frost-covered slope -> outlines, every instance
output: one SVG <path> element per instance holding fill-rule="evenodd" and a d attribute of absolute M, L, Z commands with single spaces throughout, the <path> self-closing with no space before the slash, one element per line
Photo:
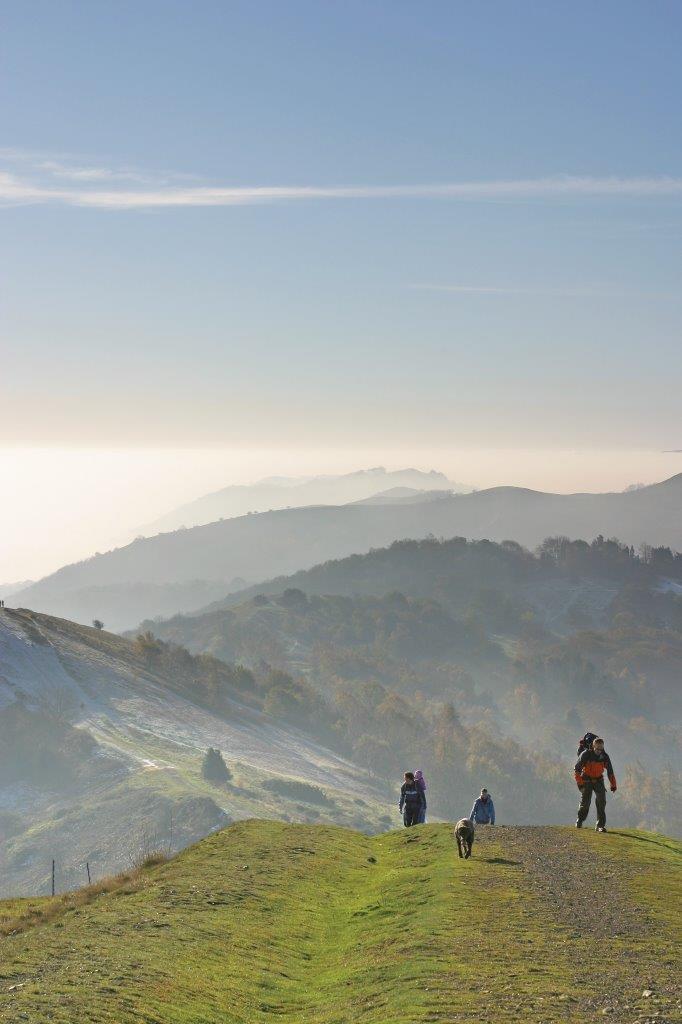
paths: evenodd
<path fill-rule="evenodd" d="M 43 884 L 52 856 L 56 856 L 66 885 L 94 858 L 99 870 L 111 870 L 123 863 L 140 842 L 188 842 L 233 818 L 259 816 L 316 818 L 316 810 L 261 789 L 261 783 L 274 776 L 297 779 L 323 788 L 328 798 L 324 815 L 333 820 L 368 824 L 378 813 L 377 795 L 365 776 L 351 764 L 293 728 L 286 728 L 235 698 L 224 716 L 198 705 L 176 690 L 174 680 L 159 679 L 136 662 L 130 641 L 50 617 L 0 609 L 0 729 L 17 744 L 14 756 L 5 749 L 6 765 L 0 776 L 0 823 L 4 822 L 0 862 L 3 892 L 31 890 Z M 216 787 L 200 778 L 200 761 L 209 746 L 221 749 L 234 775 L 231 785 Z M 45 756 L 41 758 L 31 748 L 37 735 Z"/>

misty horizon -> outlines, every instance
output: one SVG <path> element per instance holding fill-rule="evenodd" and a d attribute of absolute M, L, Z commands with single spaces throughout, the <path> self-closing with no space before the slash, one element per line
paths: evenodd
<path fill-rule="evenodd" d="M 152 521 L 179 506 L 231 485 L 253 484 L 269 477 L 285 476 L 303 480 L 325 475 L 341 475 L 385 465 L 389 471 L 413 468 L 426 472 L 436 470 L 457 483 L 479 490 L 502 485 L 556 493 L 624 491 L 629 486 L 657 483 L 682 471 L 677 452 L 631 451 L 476 450 L 455 452 L 439 451 L 365 451 L 342 452 L 250 450 L 134 450 L 126 451 L 26 448 L 0 450 L 0 471 L 12 497 L 0 506 L 0 585 L 41 577 L 67 564 L 130 542 Z M 47 503 L 51 511 L 46 520 L 42 512 Z M 81 524 L 74 534 L 72 524 Z"/>

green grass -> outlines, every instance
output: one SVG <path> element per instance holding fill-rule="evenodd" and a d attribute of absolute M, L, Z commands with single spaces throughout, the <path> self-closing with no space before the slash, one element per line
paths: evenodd
<path fill-rule="evenodd" d="M 21 898 L 5 900 L 0 903 L 0 938 L 35 924 L 45 918 L 53 903 L 52 898 L 40 897 L 33 898 Z"/>
<path fill-rule="evenodd" d="M 565 929 L 552 921 L 524 882 L 519 864 L 506 856 L 502 829 L 468 862 L 456 858 L 449 826 L 435 825 L 370 837 L 339 828 L 244 821 L 204 840 L 170 862 L 123 879 L 110 891 L 46 904 L 48 923 L 35 923 L 36 900 L 0 904 L 0 922 L 22 912 L 22 933 L 0 940 L 0 1020 L 100 1024 L 237 1024 L 285 1019 L 293 1024 L 414 1024 L 431 1021 L 582 1021 L 574 1002 L 576 946 Z M 680 857 L 680 845 L 641 833 L 618 836 L 587 838 L 611 857 L 620 843 L 633 872 L 633 895 L 660 916 L 661 937 L 670 939 L 676 924 L 660 894 L 660 874 Z"/>

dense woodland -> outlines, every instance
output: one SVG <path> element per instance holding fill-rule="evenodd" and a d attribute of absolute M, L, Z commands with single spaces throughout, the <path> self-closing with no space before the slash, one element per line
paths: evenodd
<path fill-rule="evenodd" d="M 513 542 L 411 541 L 325 565 L 263 587 L 239 604 L 147 626 L 135 641 L 141 655 L 192 689 L 199 699 L 227 712 L 234 693 L 336 746 L 390 786 L 407 766 L 421 766 L 431 778 L 431 805 L 434 813 L 452 817 L 464 812 L 468 797 L 483 783 L 495 793 L 506 820 L 559 822 L 573 819 L 575 798 L 571 772 L 578 737 L 590 727 L 605 733 L 620 776 L 619 815 L 629 823 L 682 832 L 680 800 L 679 667 L 682 662 L 682 558 L 668 549 L 634 548 L 600 537 L 590 544 L 554 536 L 532 554 Z"/>

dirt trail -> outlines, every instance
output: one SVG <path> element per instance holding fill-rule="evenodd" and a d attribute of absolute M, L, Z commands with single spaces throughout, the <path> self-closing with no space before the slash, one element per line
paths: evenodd
<path fill-rule="evenodd" d="M 588 932 L 591 939 L 607 941 L 616 936 L 637 934 L 645 925 L 642 911 L 629 903 L 625 889 L 625 864 L 605 858 L 595 859 L 594 852 L 572 832 L 538 827 L 515 827 L 502 827 L 505 845 L 511 856 L 519 859 L 521 867 L 528 876 L 527 881 L 539 897 L 547 903 L 554 919 L 569 928 L 579 937 Z"/>
<path fill-rule="evenodd" d="M 501 843 L 508 858 L 505 862 L 516 866 L 523 875 L 521 885 L 540 901 L 549 921 L 560 928 L 574 947 L 576 999 L 587 1014 L 586 1019 L 604 1016 L 616 1024 L 671 1024 L 682 1021 L 682 996 L 675 950 L 671 948 L 669 960 L 655 959 L 642 938 L 656 933 L 658 926 L 646 909 L 636 904 L 628 890 L 636 869 L 627 859 L 612 857 L 595 855 L 593 839 L 576 830 L 525 826 L 502 826 L 477 829 L 475 854 L 485 860 L 492 843 Z M 599 842 L 609 843 L 609 834 L 599 837 Z"/>

